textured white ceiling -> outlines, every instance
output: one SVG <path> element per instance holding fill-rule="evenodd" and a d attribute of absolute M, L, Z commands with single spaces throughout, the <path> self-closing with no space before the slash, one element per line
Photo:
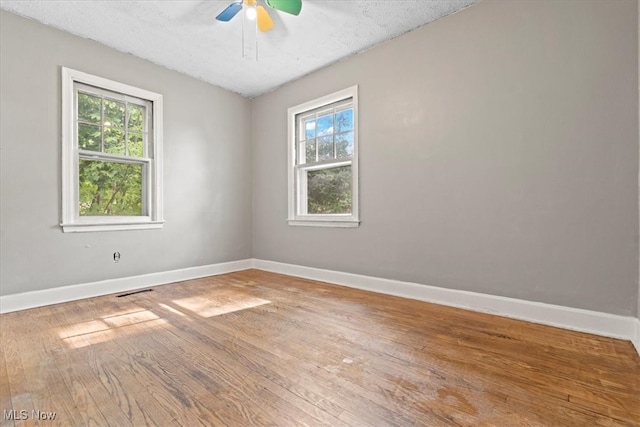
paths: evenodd
<path fill-rule="evenodd" d="M 217 22 L 215 18 L 232 0 L 71 0 L 0 0 L 0 8 L 102 43 L 106 45 L 249 97 L 257 96 L 327 65 L 364 50 L 473 4 L 478 0 L 303 0 L 301 15 L 295 16 L 267 8 L 275 24 L 273 31 L 258 34 L 258 60 L 242 57 L 243 15 L 239 14 L 229 23 Z"/>

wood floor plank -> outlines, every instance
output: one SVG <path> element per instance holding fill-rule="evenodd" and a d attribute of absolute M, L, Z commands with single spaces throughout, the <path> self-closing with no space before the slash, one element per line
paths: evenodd
<path fill-rule="evenodd" d="M 28 335 L 30 344 L 26 352 L 22 346 L 15 349 L 20 353 L 29 386 L 34 411 L 27 415 L 32 419 L 44 421 L 51 425 L 66 425 L 66 421 L 59 420 L 71 420 L 72 424 L 99 425 L 105 425 L 106 421 L 99 413 L 85 417 L 86 413 L 82 413 L 78 404 L 69 405 L 73 400 L 69 390 L 62 380 L 53 352 L 51 336 L 49 329 L 40 333 Z M 7 346 L 17 345 L 24 337 L 12 337 L 10 332 Z"/>
<path fill-rule="evenodd" d="M 173 393 L 181 393 L 181 400 L 186 407 L 191 407 L 207 425 L 218 425 L 222 423 L 220 416 L 233 425 L 258 425 L 273 424 L 277 421 L 270 418 L 270 414 L 260 408 L 265 403 L 272 405 L 279 403 L 262 388 L 254 389 L 246 387 L 246 379 L 230 369 L 234 361 L 223 357 L 209 355 L 214 348 L 199 349 L 199 341 L 189 342 L 180 336 L 181 329 L 170 325 L 162 324 L 169 333 L 157 334 L 147 329 L 147 322 L 137 322 L 129 315 L 129 321 L 120 326 L 137 330 L 139 334 L 145 335 L 144 339 L 135 339 L 136 354 L 144 354 L 144 361 L 139 361 L 158 378 L 166 377 L 178 386 Z M 295 424 L 294 420 L 289 418 L 289 414 L 280 413 L 276 425 Z M 262 392 L 258 403 L 252 395 L 257 392 Z M 244 384 L 243 388 L 235 387 L 235 383 Z M 158 311 L 155 307 L 150 308 L 146 312 Z M 303 413 L 296 413 L 290 409 L 299 419 Z M 157 352 L 163 355 L 161 359 L 156 356 Z M 183 348 L 189 348 L 188 352 Z"/>
<path fill-rule="evenodd" d="M 640 359 L 630 343 L 521 321 L 336 286 L 315 281 L 252 270 L 155 287 L 152 291 L 121 298 L 111 295 L 0 316 L 0 410 L 35 409 L 57 411 L 57 422 L 39 425 L 188 426 L 207 425 L 222 426 L 266 425 L 395 426 L 418 425 L 441 426 L 640 426 Z M 37 425 L 35 420 L 4 420 L 0 426 Z"/>
<path fill-rule="evenodd" d="M 366 390 L 361 390 L 359 395 L 357 391 L 341 389 L 337 391 L 338 394 L 342 393 L 342 401 L 350 395 L 353 396 L 354 400 L 361 400 L 360 394 L 369 392 Z M 377 418 L 374 419 L 379 422 L 386 417 L 393 419 L 402 419 L 398 414 L 393 414 L 384 408 L 377 408 L 378 411 L 387 411 L 387 414 L 379 414 Z M 277 329 L 280 336 L 283 332 L 282 327 L 275 324 L 269 324 L 269 320 L 265 318 L 262 321 L 264 327 L 266 321 L 267 330 Z M 278 352 L 272 355 L 281 360 L 287 365 L 291 360 L 285 354 Z M 318 367 L 314 365 L 309 365 L 305 371 L 317 371 L 314 375 L 314 382 L 317 382 Z M 257 351 L 249 351 L 250 354 L 258 353 L 260 350 L 253 349 Z M 300 365 L 296 365 L 298 371 L 302 370 Z M 330 382 L 334 382 L 333 376 L 330 376 Z M 279 345 L 275 347 L 270 346 L 276 350 L 281 346 Z M 255 330 L 254 325 L 250 325 L 250 329 Z M 228 331 L 232 334 L 234 333 L 234 328 Z M 403 420 L 400 424 L 406 424 L 407 420 Z M 236 315 L 230 313 L 227 317 Z M 349 389 L 354 388 L 351 386 L 346 387 Z M 223 323 L 229 323 L 227 320 Z M 332 387 L 335 389 L 335 383 Z M 252 338 L 250 341 L 254 341 Z"/>
<path fill-rule="evenodd" d="M 333 354 L 328 350 L 332 347 L 331 343 L 340 339 L 340 337 L 335 337 L 323 345 L 319 355 L 320 360 L 332 362 L 329 366 L 323 366 L 333 375 L 337 375 L 350 382 L 356 387 L 361 387 L 361 390 L 378 389 L 380 395 L 392 397 L 384 406 L 393 407 L 393 402 L 399 399 L 404 403 L 414 403 L 411 394 L 416 389 L 416 384 L 408 383 L 411 387 L 407 388 L 396 379 L 406 377 L 420 378 L 419 373 L 405 370 L 402 364 L 394 365 L 387 360 L 380 357 L 380 349 L 364 348 L 355 349 L 361 345 L 355 340 L 346 345 L 352 350 L 349 354 L 354 360 L 349 360 L 349 367 L 355 367 L 359 361 L 367 361 L 365 375 L 358 371 L 340 369 L 344 354 L 340 352 Z M 463 391 L 456 391 L 456 384 L 448 377 L 439 381 L 434 377 L 430 377 L 428 382 L 421 382 L 420 389 L 421 394 L 434 394 L 442 387 L 446 387 L 446 396 L 459 396 L 457 405 L 464 409 L 465 405 L 460 406 L 460 402 L 464 402 Z M 447 406 L 439 407 L 435 401 L 431 405 L 431 413 L 435 418 L 424 421 L 432 425 L 447 417 Z M 304 330 L 312 332 L 313 338 L 298 337 L 303 343 L 311 348 L 315 344 L 319 344 L 317 337 L 322 331 L 314 330 L 313 325 L 305 325 Z M 476 399 L 473 405 L 466 404 L 467 410 L 475 414 L 478 408 L 484 407 Z M 242 330 L 252 325 L 250 320 L 247 324 L 234 323 L 232 327 Z M 286 347 L 290 337 L 285 337 L 284 341 L 277 342 L 279 348 Z M 342 330 L 343 333 L 345 328 L 338 324 L 331 327 L 331 331 Z M 237 320 L 247 321 L 246 316 L 252 316 L 250 312 L 245 316 L 237 317 Z M 386 373 L 392 373 L 393 380 L 385 381 Z M 366 382 L 367 378 L 372 375 L 374 382 Z M 470 387 L 468 381 L 464 386 L 467 391 Z M 375 363 L 381 359 L 386 363 Z M 484 408 L 492 408 L 487 403 Z M 407 359 L 404 364 L 410 363 Z M 341 348 L 345 343 L 340 343 Z M 440 372 L 445 372 L 439 367 Z M 290 313 L 287 317 L 293 317 Z M 447 384 L 442 384 L 445 380 Z"/>
<path fill-rule="evenodd" d="M 4 318 L 0 323 L 1 342 L 5 358 L 8 382 L 7 390 L 11 393 L 12 417 L 15 425 L 25 426 L 34 424 L 30 418 L 23 419 L 23 411 L 30 416 L 32 410 L 34 410 L 34 406 L 32 401 L 31 390 L 28 386 L 28 377 L 23 365 L 23 361 L 21 355 L 20 346 L 15 343 L 15 337 L 10 334 L 12 328 Z M 17 317 L 12 313 L 11 315 L 1 315 L 6 318 Z M 4 415 L 4 408 L 0 408 Z"/>
<path fill-rule="evenodd" d="M 563 398 L 573 391 L 593 396 L 593 392 L 589 388 L 600 383 L 595 381 L 590 387 L 584 379 L 592 370 L 573 370 L 570 375 L 563 372 L 559 375 L 558 371 L 564 371 L 565 365 L 559 363 L 551 357 L 551 364 L 544 363 L 548 359 L 535 356 L 534 348 L 519 348 L 516 342 L 506 347 L 494 344 L 488 346 L 485 342 L 484 348 L 480 348 L 480 353 L 490 357 L 482 361 L 482 367 L 490 366 L 496 359 L 500 364 L 496 368 L 501 369 L 509 365 L 510 360 L 514 358 L 520 359 L 518 368 L 524 371 L 525 380 L 530 383 L 536 376 L 540 377 L 540 382 L 547 388 L 551 385 L 560 389 L 556 391 L 557 397 Z M 637 419 L 640 407 L 637 403 L 637 393 L 629 400 L 616 395 L 608 397 L 608 406 L 612 403 L 619 404 L 624 400 L 628 400 L 626 407 L 620 406 L 626 413 L 620 417 L 625 420 Z M 630 389 L 637 390 L 637 375 L 628 376 L 629 372 L 622 372 L 622 376 L 627 375 L 627 391 L 630 383 L 636 384 Z M 516 351 L 510 351 L 510 358 L 504 358 L 505 354 L 499 351 L 505 348 L 516 349 Z M 578 366 L 583 363 L 585 358 L 578 354 L 572 354 L 572 358 L 579 361 Z M 610 369 L 608 375 L 619 375 Z M 604 402 L 603 396 L 599 396 L 600 403 Z M 513 370 L 510 370 L 508 375 L 513 377 Z M 576 379 L 578 384 L 586 389 L 576 387 Z M 609 395 L 612 390 L 607 390 Z M 459 338 L 456 343 L 460 344 Z M 545 394 L 549 391 L 544 389 Z"/>
<path fill-rule="evenodd" d="M 279 348 L 287 352 L 288 356 L 279 355 L 288 364 L 294 364 L 298 368 L 311 373 L 314 378 L 323 378 L 329 383 L 341 386 L 341 393 L 348 393 L 343 396 L 343 400 L 356 405 L 361 398 L 369 399 L 372 408 L 375 403 L 379 417 L 393 424 L 404 425 L 412 420 L 401 414 L 407 410 L 400 411 L 394 410 L 395 403 L 404 401 L 397 399 L 399 392 L 396 388 L 397 384 L 388 382 L 385 377 L 371 373 L 370 366 L 360 367 L 358 361 L 365 361 L 370 358 L 376 358 L 377 354 L 364 355 L 355 351 L 356 342 L 347 343 L 348 349 L 345 353 L 343 348 L 333 351 L 334 343 L 333 337 L 327 340 L 319 339 L 321 331 L 304 328 L 305 334 L 294 333 L 297 329 L 286 330 L 282 326 L 278 337 L 271 338 Z M 246 330 L 251 327 L 257 320 L 252 313 L 246 313 L 246 316 L 239 317 L 232 323 L 231 328 Z M 300 348 L 312 349 L 310 352 L 304 352 L 303 361 L 310 360 L 312 363 L 299 363 L 295 355 L 300 353 Z M 416 413 L 412 416 L 420 415 L 424 418 L 431 417 L 428 421 L 432 424 L 438 421 L 439 417 L 435 414 Z"/>
<path fill-rule="evenodd" d="M 267 368 L 274 363 L 271 361 L 262 365 L 253 358 L 254 354 L 243 349 L 238 351 L 236 336 L 230 337 L 218 329 L 212 329 L 216 338 L 212 339 L 208 336 L 191 327 L 190 322 L 181 322 L 182 318 L 176 318 L 173 323 L 178 328 L 170 328 L 171 335 L 156 336 L 157 340 L 165 337 L 165 341 L 157 344 L 163 345 L 167 348 L 189 348 L 189 352 L 196 352 L 191 357 L 194 361 L 194 365 L 199 365 L 197 359 L 213 359 L 209 363 L 214 366 L 220 363 L 233 366 L 234 373 L 229 377 L 232 381 L 225 381 L 228 387 L 238 388 L 236 383 L 245 383 L 249 381 L 254 383 L 254 391 L 260 394 L 260 400 L 266 400 L 273 408 L 279 408 L 286 404 L 289 408 L 289 412 L 294 412 L 296 423 L 301 424 L 318 425 L 323 424 L 335 426 L 340 424 L 337 418 L 332 417 L 328 414 L 295 395 L 289 390 L 272 381 Z M 178 350 L 178 357 L 189 357 L 189 353 L 185 354 Z M 238 376 L 246 379 L 245 382 L 232 380 Z M 219 373 L 209 371 L 210 375 L 218 375 Z M 261 402 L 252 402 L 259 407 Z M 278 424 L 281 424 L 282 419 L 278 419 Z M 206 370 L 206 365 L 200 367 Z M 227 371 L 221 368 L 220 372 Z M 201 373 L 198 377 L 202 377 Z"/>
<path fill-rule="evenodd" d="M 7 416 L 5 416 L 6 412 L 13 413 L 13 405 L 11 400 L 11 396 L 9 376 L 6 367 L 6 362 L 4 346 L 0 346 L 0 410 L 2 410 L 2 418 L 0 418 L 0 427 L 11 427 L 15 425 L 15 422 Z"/>
<path fill-rule="evenodd" d="M 292 366 L 297 374 L 298 385 L 305 389 L 301 391 L 301 396 L 308 396 L 310 389 L 313 390 L 318 386 L 322 387 L 321 396 L 331 396 L 322 400 L 324 407 L 340 417 L 345 411 L 349 411 L 365 402 L 368 408 L 367 413 L 360 416 L 367 418 L 371 417 L 370 422 L 377 424 L 384 422 L 390 425 L 406 425 L 409 419 L 400 414 L 394 412 L 384 405 L 381 405 L 377 396 L 359 385 L 353 384 L 344 379 L 323 371 L 317 359 L 318 352 L 312 347 L 307 347 L 300 344 L 301 339 L 294 334 L 285 334 L 284 329 L 266 321 L 267 327 L 272 326 L 278 331 L 276 336 L 272 336 L 267 340 L 250 332 L 257 330 L 252 326 L 245 329 L 240 328 L 232 322 L 225 321 L 214 326 L 231 334 L 238 330 L 244 330 L 246 334 L 242 340 L 244 346 L 250 343 L 270 343 L 265 347 L 258 347 L 256 351 L 269 353 L 270 349 L 275 352 L 270 355 L 275 358 L 275 363 Z M 319 347 L 323 347 L 323 343 L 319 341 L 314 344 Z M 297 354 L 297 358 L 290 355 Z M 374 395 L 374 400 L 369 399 Z"/>
<path fill-rule="evenodd" d="M 137 306 L 132 306 L 130 300 L 121 301 L 98 310 L 95 306 L 101 304 L 93 298 L 85 302 L 85 311 L 93 314 L 94 319 L 100 319 L 109 327 L 107 336 L 101 336 L 105 331 L 87 336 L 87 359 L 93 371 L 97 373 L 103 385 L 116 400 L 121 409 L 134 426 L 143 425 L 153 425 L 157 426 L 174 425 L 190 426 L 207 425 L 218 420 L 199 405 L 194 405 L 189 394 L 180 390 L 180 382 L 167 379 L 162 367 L 154 363 L 153 358 L 156 349 L 150 349 L 145 344 L 146 336 L 138 336 L 130 325 L 140 321 L 145 322 L 147 327 L 146 332 L 151 335 L 155 333 L 159 327 L 157 319 Z M 96 346 L 103 346 L 107 343 L 108 351 L 97 351 Z"/>

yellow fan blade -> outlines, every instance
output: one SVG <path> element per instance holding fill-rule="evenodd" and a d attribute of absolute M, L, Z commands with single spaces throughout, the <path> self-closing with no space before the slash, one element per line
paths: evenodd
<path fill-rule="evenodd" d="M 274 26 L 274 24 L 268 13 L 264 7 L 258 4 L 257 9 L 257 25 L 261 32 L 265 32 L 271 30 Z"/>

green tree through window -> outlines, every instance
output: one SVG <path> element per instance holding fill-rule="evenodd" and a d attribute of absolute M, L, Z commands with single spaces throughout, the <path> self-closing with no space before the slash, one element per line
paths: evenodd
<path fill-rule="evenodd" d="M 145 106 L 109 98 L 99 94 L 87 93 L 79 91 L 77 98 L 77 108 L 78 120 L 77 124 L 78 146 L 81 154 L 79 161 L 79 216 L 138 216 L 145 215 L 144 208 L 143 178 L 145 164 L 130 162 L 127 158 L 144 157 L 145 127 Z M 90 154 L 82 154 L 86 151 L 102 153 L 119 156 L 117 158 L 94 159 Z"/>
<path fill-rule="evenodd" d="M 81 159 L 79 167 L 79 208 L 81 216 L 111 216 L 115 215 L 134 216 L 142 215 L 142 165 L 135 164 L 117 163 Z"/>

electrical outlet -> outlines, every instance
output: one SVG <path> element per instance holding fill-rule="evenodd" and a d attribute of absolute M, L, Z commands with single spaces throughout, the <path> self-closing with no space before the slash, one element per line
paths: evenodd
<path fill-rule="evenodd" d="M 114 263 L 118 263 L 120 260 L 121 256 L 120 252 L 117 252 L 117 251 L 113 253 L 113 261 Z"/>

